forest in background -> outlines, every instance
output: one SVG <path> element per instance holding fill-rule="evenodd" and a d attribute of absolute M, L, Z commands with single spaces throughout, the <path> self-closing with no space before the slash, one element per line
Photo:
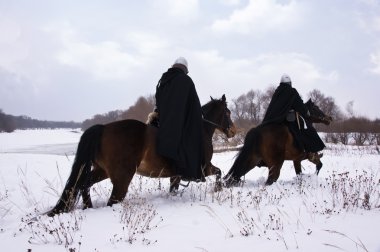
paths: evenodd
<path fill-rule="evenodd" d="M 372 120 L 364 116 L 357 114 L 354 110 L 354 101 L 349 102 L 344 109 L 337 106 L 333 97 L 324 95 L 321 91 L 314 89 L 307 96 L 304 102 L 310 99 L 326 114 L 333 117 L 333 122 L 329 125 L 313 124 L 319 132 L 323 132 L 324 142 L 335 143 L 363 145 L 368 144 L 375 144 L 380 145 L 380 118 Z M 274 85 L 264 91 L 258 90 L 251 90 L 232 100 L 228 105 L 231 112 L 231 116 L 238 130 L 238 135 L 231 140 L 224 139 L 223 134 L 216 133 L 214 136 L 219 142 L 224 141 L 234 146 L 243 143 L 244 137 L 247 131 L 261 123 L 275 89 Z M 155 100 L 153 94 L 146 97 L 139 97 L 134 105 L 126 110 L 117 110 L 102 114 L 98 114 L 89 119 L 85 120 L 82 124 L 82 131 L 96 124 L 103 124 L 118 120 L 129 119 L 136 119 L 145 122 L 149 113 L 153 111 Z"/>
<path fill-rule="evenodd" d="M 4 113 L 0 108 L 0 132 L 6 132 L 10 133 L 17 129 L 45 129 L 68 128 L 81 128 L 82 123 L 78 122 L 71 121 L 65 122 L 67 121 L 55 121 L 39 120 L 31 118 L 27 116 L 17 116 L 11 115 Z"/>
<path fill-rule="evenodd" d="M 353 140 L 356 145 L 373 144 L 380 145 L 380 117 L 373 120 L 358 114 L 354 110 L 354 101 L 348 102 L 344 110 L 337 106 L 333 97 L 324 95 L 321 91 L 314 89 L 304 98 L 304 102 L 310 99 L 327 115 L 332 116 L 333 121 L 329 126 L 318 124 L 314 125 L 319 132 L 325 132 L 324 137 L 326 142 L 348 144 Z M 0 109 L 0 132 L 11 132 L 17 129 L 50 128 L 81 128 L 83 131 L 95 124 L 104 124 L 119 120 L 130 119 L 134 119 L 145 122 L 149 113 L 153 111 L 155 103 L 154 95 L 140 96 L 134 104 L 125 110 L 115 110 L 107 113 L 94 115 L 93 117 L 82 122 L 64 122 L 42 121 L 30 118 L 26 116 L 14 116 L 5 114 Z M 232 145 L 238 144 L 242 142 L 247 131 L 261 123 L 275 89 L 273 85 L 262 92 L 262 90 L 252 90 L 233 99 L 228 105 L 232 115 L 232 119 L 238 129 L 238 136 L 234 138 Z M 222 138 L 221 134 L 215 134 L 215 138 Z"/>

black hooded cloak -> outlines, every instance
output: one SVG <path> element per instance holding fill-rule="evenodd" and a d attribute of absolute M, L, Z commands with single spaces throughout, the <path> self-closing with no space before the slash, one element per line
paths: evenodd
<path fill-rule="evenodd" d="M 176 67 L 173 67 L 163 74 L 157 86 L 156 93 L 156 104 L 159 115 L 160 126 L 158 131 L 157 142 L 157 153 L 173 161 L 178 173 L 182 178 L 192 180 L 201 179 L 202 175 L 201 168 L 203 158 L 202 139 L 202 116 L 201 105 L 192 79 L 181 69 Z"/>
<path fill-rule="evenodd" d="M 296 147 L 297 147 L 308 152 L 317 152 L 322 150 L 325 146 L 323 142 L 320 138 L 317 132 L 311 123 L 307 125 L 307 129 L 304 129 L 303 120 L 299 120 L 300 124 L 299 126 L 297 120 L 289 123 L 286 119 L 289 111 L 293 109 L 293 110 L 298 112 L 303 118 L 308 119 L 308 112 L 301 97 L 296 89 L 291 86 L 291 84 L 285 83 L 280 83 L 273 95 L 263 120 L 262 124 L 275 123 L 285 123 L 294 137 Z"/>
<path fill-rule="evenodd" d="M 307 118 L 307 111 L 304 104 L 302 99 L 299 94 L 298 91 L 289 84 L 285 83 L 280 83 L 280 84 L 275 91 L 272 97 L 272 99 L 268 107 L 265 115 L 263 120 L 263 124 L 272 123 L 280 123 L 284 122 L 289 111 L 293 109 L 299 113 L 305 118 Z"/>

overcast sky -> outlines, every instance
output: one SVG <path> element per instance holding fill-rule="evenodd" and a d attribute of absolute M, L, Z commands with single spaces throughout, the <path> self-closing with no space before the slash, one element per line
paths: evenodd
<path fill-rule="evenodd" d="M 327 96 L 332 96 L 344 112 L 348 102 L 353 101 L 355 114 L 380 119 L 380 0 L 374 0 L 198 0 L 160 0 L 120 1 L 88 0 L 75 1 L 25 0 L 0 1 L 0 108 L 7 114 L 24 115 L 43 120 L 68 120 L 81 121 L 112 110 L 129 108 L 139 97 L 154 94 L 156 85 L 162 73 L 167 70 L 178 56 L 184 56 L 189 62 L 189 73 L 195 84 L 202 104 L 208 102 L 210 96 L 218 98 L 224 93 L 229 101 L 253 89 L 263 91 L 272 85 L 277 85 L 283 72 L 289 74 L 296 88 L 305 100 L 311 90 L 318 89 Z"/>

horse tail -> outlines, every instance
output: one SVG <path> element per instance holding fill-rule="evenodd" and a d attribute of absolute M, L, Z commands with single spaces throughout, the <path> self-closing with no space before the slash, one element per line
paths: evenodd
<path fill-rule="evenodd" d="M 88 188 L 90 181 L 90 175 L 92 164 L 100 148 L 101 139 L 104 127 L 104 125 L 94 125 L 86 130 L 81 137 L 78 145 L 76 154 L 72 168 L 71 173 L 66 183 L 65 187 L 61 196 L 54 208 L 48 212 L 48 216 L 52 216 L 56 214 L 69 211 L 73 208 L 76 203 L 78 194 L 81 189 Z"/>
<path fill-rule="evenodd" d="M 259 131 L 259 127 L 250 129 L 245 137 L 243 146 L 239 151 L 235 160 L 227 175 L 225 175 L 224 180 L 230 180 L 239 181 L 240 177 L 244 175 L 255 166 L 256 166 L 258 161 L 256 156 L 259 152 L 259 145 L 261 141 L 261 136 Z"/>

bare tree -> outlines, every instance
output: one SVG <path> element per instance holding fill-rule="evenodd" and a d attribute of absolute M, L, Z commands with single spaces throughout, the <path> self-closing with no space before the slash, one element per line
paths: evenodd
<path fill-rule="evenodd" d="M 261 122 L 263 113 L 263 103 L 265 97 L 260 90 L 251 90 L 246 93 L 240 96 L 236 99 L 232 100 L 233 104 L 232 109 L 233 118 L 238 126 L 246 129 L 258 124 Z"/>
<path fill-rule="evenodd" d="M 245 94 L 242 95 L 235 99 L 232 99 L 232 106 L 231 110 L 232 114 L 232 118 L 237 126 L 243 128 L 251 127 L 249 121 L 246 116 L 247 105 L 247 101 L 246 96 Z"/>
<path fill-rule="evenodd" d="M 368 140 L 370 145 L 379 145 L 380 143 L 380 133 L 370 133 L 369 136 L 369 140 Z"/>
<path fill-rule="evenodd" d="M 352 133 L 352 136 L 356 145 L 360 146 L 364 145 L 368 140 L 369 142 L 369 133 L 367 132 L 356 132 Z"/>
<path fill-rule="evenodd" d="M 2 110 L 0 110 L 0 132 L 9 132 L 7 133 L 13 132 L 16 128 L 14 117 L 10 115 L 8 115 L 2 112 Z"/>
<path fill-rule="evenodd" d="M 96 124 L 106 124 L 115 121 L 125 119 L 135 119 L 140 121 L 145 122 L 149 113 L 153 110 L 155 102 L 154 96 L 152 95 L 145 97 L 139 97 L 135 104 L 124 111 L 120 110 L 111 111 L 105 114 L 96 114 L 93 118 L 85 120 L 82 124 L 82 129 L 84 130 Z"/>
<path fill-rule="evenodd" d="M 380 145 L 380 133 L 373 133 L 372 136 L 372 143 L 378 145 Z"/>
<path fill-rule="evenodd" d="M 349 142 L 351 133 L 349 132 L 340 132 L 338 133 L 334 133 L 337 137 L 340 142 L 345 145 L 347 145 Z"/>
<path fill-rule="evenodd" d="M 334 98 L 333 98 L 329 96 L 327 97 L 318 90 L 316 89 L 315 89 L 308 93 L 309 98 L 326 114 L 331 116 L 335 119 L 333 120 L 338 120 L 343 118 L 343 114 L 339 108 L 335 103 Z"/>
<path fill-rule="evenodd" d="M 245 111 L 247 119 L 253 122 L 257 122 L 258 120 L 259 114 L 258 116 L 258 111 L 260 111 L 259 105 L 256 100 L 257 95 L 258 97 L 259 91 L 250 90 L 245 96 L 246 104 L 246 111 Z"/>
<path fill-rule="evenodd" d="M 269 105 L 269 104 L 276 89 L 276 87 L 272 85 L 266 89 L 262 95 L 261 99 L 262 113 L 262 118 L 263 118 Z"/>
<path fill-rule="evenodd" d="M 123 113 L 122 112 L 121 118 L 124 119 L 134 119 L 139 120 L 145 122 L 149 113 L 153 111 L 155 103 L 154 100 L 153 96 L 144 97 L 140 96 L 142 97 L 139 97 L 135 104 Z"/>
<path fill-rule="evenodd" d="M 347 103 L 346 106 L 346 111 L 348 115 L 348 117 L 354 117 L 354 112 L 353 108 L 354 104 L 354 101 L 351 101 Z"/>

